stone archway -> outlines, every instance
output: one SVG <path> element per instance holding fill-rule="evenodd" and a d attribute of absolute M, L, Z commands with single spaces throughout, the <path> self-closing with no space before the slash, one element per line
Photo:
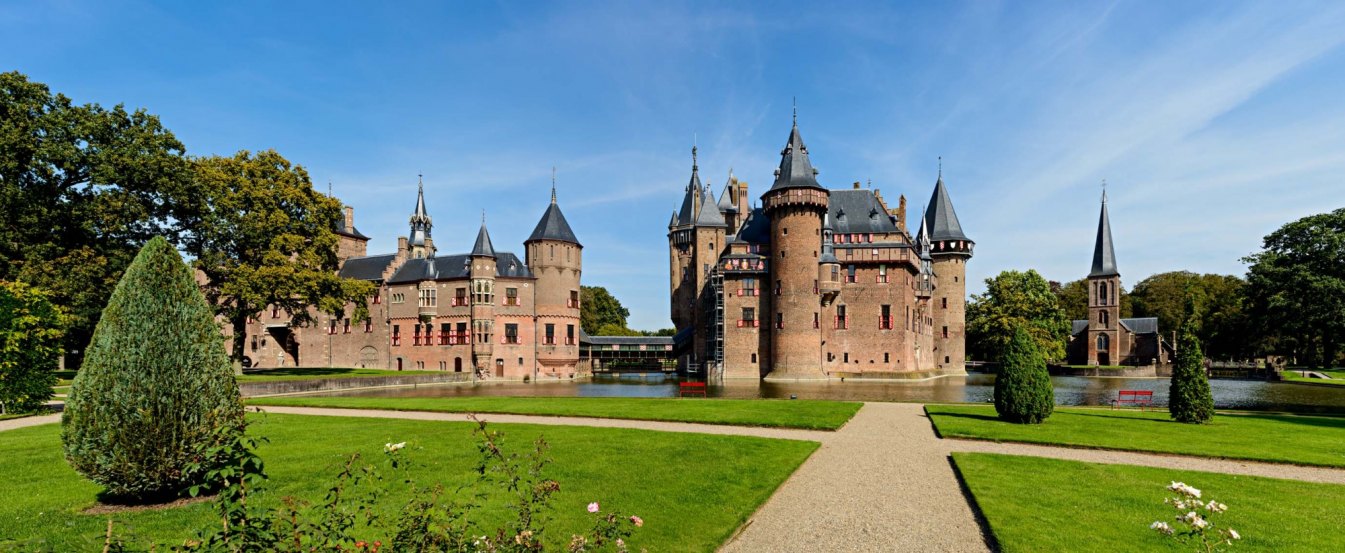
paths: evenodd
<path fill-rule="evenodd" d="M 360 359 L 359 363 L 361 368 L 368 368 L 377 366 L 378 353 L 377 349 L 371 346 L 366 346 L 360 350 Z"/>

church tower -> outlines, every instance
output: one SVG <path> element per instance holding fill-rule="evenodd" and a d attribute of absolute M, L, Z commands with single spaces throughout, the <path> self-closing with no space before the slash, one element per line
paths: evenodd
<path fill-rule="evenodd" d="M 1087 352 L 1089 365 L 1114 365 L 1120 363 L 1119 316 L 1120 277 L 1117 267 L 1109 221 L 1106 192 L 1104 188 L 1094 254 L 1091 270 L 1088 276 L 1089 298 L 1088 309 L 1089 315 Z"/>
<path fill-rule="evenodd" d="M 770 269 L 772 293 L 769 307 L 762 310 L 772 314 L 763 326 L 769 325 L 771 330 L 771 369 L 766 380 L 826 379 L 822 366 L 821 332 L 813 326 L 820 311 L 820 300 L 813 283 L 818 279 L 823 226 L 828 210 L 830 192 L 819 183 L 800 134 L 796 116 L 771 188 L 762 196 L 763 208 L 770 221 L 771 248 Z"/>
<path fill-rule="evenodd" d="M 933 272 L 938 281 L 932 295 L 932 312 L 934 339 L 933 354 L 935 367 L 946 373 L 965 373 L 966 262 L 973 256 L 974 242 L 966 236 L 962 229 L 942 177 L 940 164 L 939 175 L 922 223 L 927 233 Z"/>
<path fill-rule="evenodd" d="M 538 362 L 545 371 L 559 373 L 573 369 L 579 356 L 580 298 L 580 277 L 582 270 L 582 247 L 558 206 L 553 176 L 550 204 L 532 233 L 525 242 L 526 264 L 537 278 L 534 293 L 539 341 L 537 354 Z M 586 329 L 594 333 L 598 329 Z"/>
<path fill-rule="evenodd" d="M 492 363 L 495 314 L 494 288 L 497 260 L 486 226 L 484 213 L 481 226 L 473 248 L 469 256 L 470 291 L 471 305 L 472 350 L 474 366 L 479 376 L 495 374 L 502 377 L 503 367 Z"/>

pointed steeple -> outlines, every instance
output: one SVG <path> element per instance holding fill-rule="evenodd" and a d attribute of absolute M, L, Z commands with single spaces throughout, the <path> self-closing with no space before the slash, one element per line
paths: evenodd
<path fill-rule="evenodd" d="M 692 159 L 693 161 L 692 172 L 679 213 L 677 224 L 679 226 L 691 225 L 695 220 L 697 213 L 699 195 L 702 187 L 698 174 L 697 155 L 697 147 L 693 146 L 692 151 Z"/>
<path fill-rule="evenodd" d="M 423 175 L 418 175 L 418 193 L 416 205 L 410 220 L 410 232 L 409 243 L 414 246 L 420 246 L 425 244 L 426 239 L 431 237 L 432 221 L 426 210 L 424 198 L 423 179 Z"/>
<path fill-rule="evenodd" d="M 701 227 L 727 227 L 727 223 L 721 213 L 709 186 L 705 186 L 699 213 L 695 222 L 696 226 Z"/>
<path fill-rule="evenodd" d="M 1107 205 L 1107 199 L 1104 186 L 1102 198 L 1100 216 L 1091 271 L 1088 276 L 1093 277 L 1119 276 L 1110 227 Z"/>
<path fill-rule="evenodd" d="M 485 215 L 483 210 L 482 219 L 482 223 L 472 251 L 470 255 L 473 257 L 495 257 L 495 252 L 488 233 L 485 220 Z"/>
<path fill-rule="evenodd" d="M 554 167 L 553 170 L 551 197 L 551 201 L 534 230 L 525 243 L 540 240 L 553 240 L 567 242 L 582 246 L 578 241 L 557 203 Z"/>
<path fill-rule="evenodd" d="M 737 212 L 737 207 L 732 200 L 732 192 L 737 184 L 737 180 L 730 169 L 729 176 L 718 202 L 718 207 L 721 212 Z"/>
<path fill-rule="evenodd" d="M 920 258 L 925 261 L 928 261 L 932 259 L 930 254 L 931 242 L 927 229 L 927 223 L 922 219 L 918 240 Z"/>
<path fill-rule="evenodd" d="M 823 238 L 822 245 L 822 254 L 819 258 L 819 263 L 825 264 L 828 263 L 840 263 L 834 254 L 834 231 L 829 212 L 823 214 L 823 221 L 822 234 Z"/>
<path fill-rule="evenodd" d="M 930 237 L 933 241 L 944 241 L 953 240 L 970 241 L 968 237 L 964 234 L 945 185 L 942 179 L 940 157 L 939 176 L 929 203 L 926 209 L 922 225 L 928 225 L 928 230 Z"/>
<path fill-rule="evenodd" d="M 776 172 L 776 179 L 768 192 L 780 189 L 791 188 L 812 188 L 826 190 L 816 180 L 817 172 L 811 164 L 807 149 L 803 142 L 797 123 L 797 114 L 795 110 L 795 119 L 786 146 L 781 152 L 782 159 L 779 167 Z"/>
<path fill-rule="evenodd" d="M 669 228 L 673 228 L 677 225 L 678 217 L 678 211 L 674 210 L 669 224 Z"/>

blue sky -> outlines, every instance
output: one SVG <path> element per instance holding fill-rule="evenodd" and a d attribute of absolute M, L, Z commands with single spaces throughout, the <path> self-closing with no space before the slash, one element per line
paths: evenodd
<path fill-rule="evenodd" d="M 309 169 L 316 183 L 355 207 L 357 227 L 372 237 L 370 253 L 392 251 L 413 207 L 417 173 L 422 173 L 440 251 L 467 251 L 484 208 L 497 249 L 517 251 L 548 203 L 551 167 L 557 167 L 560 204 L 585 248 L 584 283 L 609 287 L 631 310 L 633 328 L 668 327 L 666 223 L 688 180 L 692 139 L 699 141 L 702 176 L 718 195 L 730 168 L 758 194 L 767 188 L 789 130 L 791 100 L 797 96 L 800 126 L 824 185 L 835 188 L 870 180 L 890 201 L 905 193 L 915 210 L 929 200 L 939 158 L 963 227 L 978 244 L 968 275 L 974 284 L 1002 270 L 1035 268 L 1054 281 L 1080 278 L 1090 266 L 1101 180 L 1107 179 L 1118 263 L 1127 286 L 1155 272 L 1178 270 L 1243 274 L 1240 258 L 1258 249 L 1261 237 L 1291 219 L 1345 206 L 1345 2 L 967 2 L 742 4 L 665 2 L 447 3 L 97 2 L 45 1 L 0 3 L 0 70 L 16 69 L 79 101 L 144 107 L 160 116 L 195 156 L 272 148 Z"/>

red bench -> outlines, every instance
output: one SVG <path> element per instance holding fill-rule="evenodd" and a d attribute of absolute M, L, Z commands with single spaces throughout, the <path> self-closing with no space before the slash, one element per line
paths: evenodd
<path fill-rule="evenodd" d="M 679 384 L 679 397 L 685 397 L 698 395 L 701 397 L 707 397 L 707 387 L 705 382 L 683 382 Z"/>
<path fill-rule="evenodd" d="M 1119 390 L 1117 398 L 1112 401 L 1112 405 L 1113 409 L 1126 405 L 1137 405 L 1143 410 L 1147 407 L 1152 407 L 1152 400 L 1153 392 L 1145 390 Z"/>

